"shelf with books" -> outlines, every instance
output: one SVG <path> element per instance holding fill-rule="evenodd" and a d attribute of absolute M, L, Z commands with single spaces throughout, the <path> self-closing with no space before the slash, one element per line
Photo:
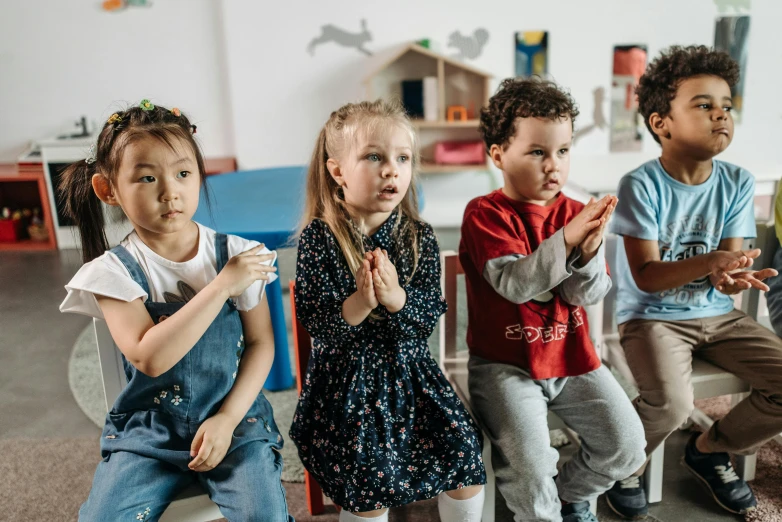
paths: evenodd
<path fill-rule="evenodd" d="M 421 173 L 449 173 L 488 168 L 488 159 L 479 164 L 463 164 L 457 157 L 455 165 L 453 153 L 448 157 L 439 153 L 448 148 L 459 147 L 461 142 L 473 149 L 482 139 L 478 132 L 480 108 L 488 102 L 490 75 L 454 58 L 434 52 L 415 43 L 410 42 L 378 53 L 372 57 L 368 68 L 371 72 L 364 80 L 368 99 L 383 98 L 396 98 L 402 100 L 418 133 L 422 162 Z"/>

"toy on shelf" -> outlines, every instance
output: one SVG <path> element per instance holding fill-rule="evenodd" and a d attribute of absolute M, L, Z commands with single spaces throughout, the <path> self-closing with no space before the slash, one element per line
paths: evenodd
<path fill-rule="evenodd" d="M 447 121 L 452 122 L 457 120 L 462 121 L 467 121 L 467 110 L 465 106 L 459 105 L 452 105 L 447 107 Z"/>
<path fill-rule="evenodd" d="M 23 238 L 23 230 L 21 218 L 4 218 L 0 220 L 0 242 L 16 242 Z"/>
<path fill-rule="evenodd" d="M 434 153 L 434 159 L 436 164 L 445 165 L 481 165 L 485 163 L 485 147 L 483 141 L 443 141 L 435 144 Z"/>
<path fill-rule="evenodd" d="M 48 241 L 48 229 L 44 226 L 43 221 L 40 215 L 42 211 L 38 208 L 35 208 L 31 213 L 29 224 L 27 227 L 28 234 L 33 241 L 43 242 Z M 30 212 L 27 208 L 25 212 Z"/>

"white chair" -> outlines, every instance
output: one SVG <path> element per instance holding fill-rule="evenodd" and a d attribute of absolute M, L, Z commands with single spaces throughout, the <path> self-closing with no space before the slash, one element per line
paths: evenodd
<path fill-rule="evenodd" d="M 93 324 L 96 337 L 101 369 L 101 374 L 105 395 L 107 412 L 111 408 L 119 394 L 127 383 L 125 376 L 121 355 L 114 342 L 105 321 L 93 318 Z M 206 522 L 223 518 L 217 505 L 213 503 L 200 485 L 196 483 L 183 491 L 169 506 L 161 518 L 160 522 Z"/>
<path fill-rule="evenodd" d="M 737 404 L 751 390 L 748 384 L 734 375 L 700 359 L 693 358 L 692 382 L 695 399 L 703 399 L 727 395 L 731 396 L 732 405 Z M 603 304 L 604 311 L 603 360 L 608 367 L 613 369 L 632 385 L 636 384 L 625 358 L 614 324 L 615 300 L 615 290 L 605 297 Z M 650 460 L 645 472 L 646 494 L 649 503 L 661 502 L 662 498 L 664 447 L 664 442 L 650 455 Z M 755 474 L 756 455 L 735 456 L 736 466 L 739 476 L 748 481 L 754 479 Z M 606 257 L 612 274 L 616 274 L 617 260 L 617 242 L 621 239 L 615 235 L 607 235 L 606 240 Z M 690 419 L 694 423 L 707 430 L 714 421 L 699 409 L 694 409 Z M 746 307 L 750 301 L 748 298 L 744 303 Z"/>
<path fill-rule="evenodd" d="M 761 248 L 761 256 L 755 260 L 752 268 L 756 270 L 772 267 L 774 255 L 779 246 L 779 242 L 776 235 L 775 225 L 773 220 L 756 224 L 756 232 L 757 236 L 754 240 L 750 240 L 750 248 Z M 765 295 L 758 289 L 753 288 L 742 294 L 741 309 L 746 313 L 768 328 L 774 330 L 771 326 L 765 300 Z"/>
<path fill-rule="evenodd" d="M 448 306 L 446 313 L 441 316 L 439 323 L 440 346 L 439 364 L 446 378 L 468 410 L 472 414 L 468 384 L 468 364 L 469 356 L 467 350 L 458 350 L 459 340 L 457 340 L 458 296 L 458 277 L 464 274 L 458 255 L 452 251 L 442 251 L 441 256 L 443 294 Z M 484 510 L 482 516 L 482 522 L 494 522 L 497 491 L 491 460 L 491 444 L 484 430 L 484 447 L 482 455 L 486 471 L 487 479 L 485 490 Z M 548 419 L 549 429 L 561 429 L 572 443 L 577 446 L 580 444 L 578 437 L 562 420 L 553 413 L 549 412 Z M 591 511 L 596 513 L 596 502 L 592 502 Z"/>

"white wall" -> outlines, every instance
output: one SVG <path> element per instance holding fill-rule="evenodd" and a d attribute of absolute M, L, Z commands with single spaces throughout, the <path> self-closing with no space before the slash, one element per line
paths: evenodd
<path fill-rule="evenodd" d="M 651 57 L 670 44 L 712 43 L 717 8 L 712 0 L 560 0 L 554 3 L 531 0 L 447 0 L 381 2 L 364 0 L 264 2 L 252 0 L 155 0 L 152 8 L 132 8 L 120 13 L 102 12 L 99 0 L 29 0 L 4 2 L 0 23 L 0 161 L 13 161 L 26 140 L 53 135 L 69 128 L 82 113 L 101 123 L 121 101 L 137 102 L 143 96 L 190 112 L 199 126 L 199 135 L 208 155 L 235 154 L 242 169 L 307 163 L 317 133 L 331 111 L 343 103 L 363 98 L 368 59 L 357 51 L 328 43 L 316 48 L 314 58 L 305 51 L 309 41 L 320 33 L 320 25 L 332 23 L 357 33 L 364 17 L 374 38 L 366 47 L 377 52 L 405 41 L 428 37 L 438 41 L 445 51 L 448 35 L 458 29 L 465 35 L 482 26 L 491 33 L 482 57 L 469 63 L 494 75 L 493 89 L 500 79 L 513 74 L 513 33 L 519 30 L 549 30 L 550 71 L 558 82 L 570 88 L 581 109 L 580 125 L 589 123 L 592 112 L 592 90 L 600 86 L 609 91 L 614 44 L 647 43 Z M 760 177 L 782 177 L 782 110 L 777 102 L 782 78 L 782 51 L 776 23 L 782 18 L 782 1 L 753 0 L 744 115 L 724 159 L 740 163 Z M 656 144 L 646 135 L 644 152 L 608 154 L 608 131 L 597 131 L 581 140 L 574 150 L 571 179 L 575 184 L 612 187 L 623 173 L 658 153 Z M 428 175 L 424 180 L 426 206 L 424 217 L 439 226 L 458 225 L 466 202 L 500 183 L 499 172 Z"/>
<path fill-rule="evenodd" d="M 206 154 L 211 156 L 234 155 L 233 130 L 223 57 L 225 53 L 220 3 L 210 0 L 156 0 L 152 8 L 130 8 L 121 12 L 104 12 L 100 0 L 25 0 L 4 1 L 0 13 L 0 162 L 13 162 L 28 140 L 50 137 L 65 131 L 76 131 L 73 122 L 83 115 L 101 125 L 114 110 L 147 97 L 166 106 L 177 106 L 194 117 Z"/>
<path fill-rule="evenodd" d="M 233 101 L 237 156 L 242 168 L 307 163 L 319 127 L 340 104 L 362 98 L 368 58 L 356 51 L 328 43 L 317 48 L 313 58 L 306 51 L 307 42 L 320 33 L 320 25 L 332 23 L 357 33 L 360 19 L 365 17 L 374 38 L 366 47 L 378 51 L 405 41 L 429 37 L 446 46 L 448 34 L 458 29 L 465 35 L 482 26 L 491 33 L 482 57 L 469 63 L 495 75 L 492 90 L 500 79 L 513 74 L 513 34 L 519 30 L 548 29 L 550 70 L 556 81 L 570 88 L 581 109 L 580 123 L 589 123 L 593 109 L 592 90 L 601 85 L 609 92 L 614 44 L 647 43 L 651 57 L 670 44 L 712 44 L 717 8 L 711 0 L 658 0 L 651 2 L 616 0 L 561 0 L 555 3 L 526 0 L 445 1 L 399 0 L 395 2 L 368 2 L 364 0 L 342 0 L 338 2 L 300 1 L 270 4 L 248 0 L 223 0 L 230 92 Z M 776 102 L 782 79 L 782 53 L 776 25 L 782 17 L 782 3 L 777 0 L 753 0 L 748 68 L 743 123 L 737 127 L 733 143 L 723 158 L 742 164 L 759 175 L 782 176 L 782 111 Z M 644 152 L 608 154 L 608 130 L 588 134 L 575 148 L 570 180 L 583 186 L 602 179 L 610 187 L 623 173 L 655 155 L 659 149 L 650 137 L 645 135 Z M 469 173 L 428 175 L 423 182 L 426 199 L 425 217 L 435 225 L 459 225 L 464 205 L 474 196 L 488 191 L 493 186 L 488 174 Z M 495 184 L 500 182 L 499 173 L 494 172 Z M 604 113 L 610 117 L 608 101 Z"/>

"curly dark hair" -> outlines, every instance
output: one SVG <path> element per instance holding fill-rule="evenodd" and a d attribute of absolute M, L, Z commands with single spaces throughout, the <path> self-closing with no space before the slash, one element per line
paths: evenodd
<path fill-rule="evenodd" d="M 506 148 L 516 131 L 516 118 L 547 118 L 555 121 L 560 119 L 569 118 L 573 125 L 579 111 L 572 97 L 555 83 L 537 77 L 523 78 L 510 78 L 503 80 L 497 91 L 489 100 L 488 106 L 481 109 L 479 131 L 485 141 L 487 154 L 493 144 Z"/>
<path fill-rule="evenodd" d="M 650 114 L 657 113 L 662 117 L 668 116 L 671 109 L 670 101 L 675 98 L 678 88 L 683 80 L 700 75 L 708 75 L 717 76 L 725 80 L 732 89 L 738 82 L 740 74 L 738 64 L 727 52 L 715 50 L 703 45 L 694 46 L 672 46 L 663 51 L 648 67 L 640 79 L 635 91 L 638 97 L 639 109 L 644 118 L 647 128 L 655 140 L 660 143 L 659 137 L 653 132 L 649 122 Z"/>

